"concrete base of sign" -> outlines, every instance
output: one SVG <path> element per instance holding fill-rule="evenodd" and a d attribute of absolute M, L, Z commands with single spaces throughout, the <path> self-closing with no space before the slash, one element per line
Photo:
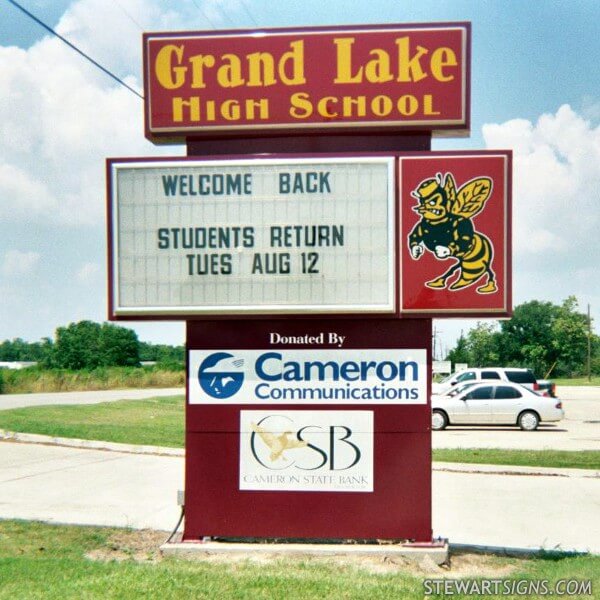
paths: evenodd
<path fill-rule="evenodd" d="M 303 556 L 322 557 L 363 557 L 387 559 L 401 558 L 419 563 L 423 561 L 432 562 L 437 565 L 441 565 L 449 561 L 449 547 L 448 540 L 436 540 L 429 543 L 383 543 L 379 544 L 347 543 L 275 543 L 208 541 L 199 540 L 197 541 L 175 542 L 165 543 L 159 548 L 164 555 L 174 555 L 179 557 L 200 559 L 216 554 L 237 556 L 242 555 L 267 555 L 281 557 Z"/>

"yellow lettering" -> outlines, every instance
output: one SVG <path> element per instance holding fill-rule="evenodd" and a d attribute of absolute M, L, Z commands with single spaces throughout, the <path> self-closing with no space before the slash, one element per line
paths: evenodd
<path fill-rule="evenodd" d="M 452 74 L 444 75 L 444 67 L 456 67 L 458 64 L 457 58 L 455 53 L 452 49 L 445 47 L 437 48 L 432 54 L 431 61 L 431 72 L 435 79 L 442 82 L 452 81 L 456 77 Z"/>
<path fill-rule="evenodd" d="M 205 120 L 208 121 L 215 121 L 216 119 L 216 110 L 215 101 L 210 100 L 205 103 Z"/>
<path fill-rule="evenodd" d="M 430 94 L 425 94 L 423 98 L 423 111 L 425 115 L 439 115 L 442 113 L 439 111 L 435 111 L 433 107 L 433 96 Z"/>
<path fill-rule="evenodd" d="M 177 65 L 181 65 L 183 58 L 183 45 L 177 46 L 171 44 L 167 44 L 158 51 L 155 61 L 155 73 L 157 80 L 162 87 L 166 89 L 176 89 L 180 87 L 184 84 L 187 67 L 179 66 L 172 66 L 175 60 Z"/>
<path fill-rule="evenodd" d="M 370 51 L 370 55 L 376 56 L 376 58 L 368 61 L 365 67 L 365 76 L 367 80 L 372 83 L 382 83 L 393 80 L 393 75 L 390 69 L 390 58 L 388 53 L 381 49 L 374 49 Z"/>
<path fill-rule="evenodd" d="M 263 98 L 257 101 L 248 99 L 246 101 L 246 119 L 253 120 L 257 118 L 256 116 L 255 109 L 258 109 L 259 113 L 258 118 L 264 120 L 269 119 L 269 101 L 267 98 Z"/>
<path fill-rule="evenodd" d="M 398 100 L 397 107 L 399 113 L 405 116 L 411 116 L 415 114 L 419 108 L 419 104 L 418 99 L 411 95 L 402 95 Z"/>
<path fill-rule="evenodd" d="M 344 96 L 342 100 L 343 100 L 343 115 L 346 117 L 356 116 L 359 117 L 365 117 L 367 113 L 366 110 L 366 96 L 359 96 L 355 97 L 349 96 Z"/>
<path fill-rule="evenodd" d="M 224 54 L 221 58 L 226 62 L 217 69 L 217 81 L 221 87 L 226 88 L 238 87 L 246 83 L 242 76 L 241 62 L 238 56 L 233 54 Z"/>
<path fill-rule="evenodd" d="M 441 115 L 439 111 L 434 110 L 433 95 L 427 94 L 420 96 L 409 94 L 393 97 L 382 94 L 371 97 L 363 95 L 353 96 L 349 95 L 337 96 L 325 96 L 313 99 L 308 93 L 300 92 L 290 95 L 290 109 L 289 114 L 296 119 L 306 119 L 316 114 L 325 119 L 340 120 L 361 117 L 370 117 L 385 118 L 391 115 L 403 118 L 418 115 L 423 117 Z M 249 109 L 246 107 L 247 114 Z"/>
<path fill-rule="evenodd" d="M 240 108 L 238 100 L 227 100 L 222 103 L 221 108 L 221 114 L 225 120 L 235 121 L 240 119 Z"/>
<path fill-rule="evenodd" d="M 317 104 L 317 111 L 320 116 L 327 118 L 334 118 L 338 116 L 338 113 L 332 109 L 330 112 L 329 106 L 332 104 L 334 105 L 338 103 L 337 97 L 327 96 L 320 99 Z"/>
<path fill-rule="evenodd" d="M 248 86 L 256 87 L 265 86 L 263 87 L 274 85 L 276 81 L 274 74 L 275 69 L 273 56 L 269 53 L 264 52 L 262 53 L 257 52 L 247 55 L 249 69 Z"/>
<path fill-rule="evenodd" d="M 290 43 L 291 50 L 283 54 L 279 62 L 278 68 L 278 72 L 281 82 L 288 86 L 302 84 L 306 83 L 304 68 L 304 40 L 299 40 Z M 287 72 L 291 67 L 291 75 Z"/>
<path fill-rule="evenodd" d="M 204 67 L 213 67 L 215 64 L 215 57 L 212 55 L 200 55 L 202 54 L 190 57 L 189 61 L 192 65 L 192 79 L 191 88 L 205 88 L 206 84 L 204 80 Z"/>
<path fill-rule="evenodd" d="M 198 97 L 192 97 L 187 101 L 180 97 L 175 97 L 172 101 L 172 106 L 173 122 L 182 122 L 184 119 L 184 109 L 189 109 L 189 116 L 188 121 L 200 121 L 200 103 Z"/>
<path fill-rule="evenodd" d="M 371 109 L 373 113 L 377 116 L 386 116 L 390 114 L 393 108 L 393 104 L 391 99 L 387 96 L 379 95 L 372 99 L 371 104 Z"/>
<path fill-rule="evenodd" d="M 417 46 L 417 51 L 415 55 L 411 57 L 410 48 L 410 37 L 403 37 L 395 40 L 398 50 L 398 73 L 397 82 L 417 82 L 427 77 L 427 73 L 424 72 L 421 66 L 420 61 L 423 56 L 428 53 L 427 49 L 421 46 Z"/>
<path fill-rule="evenodd" d="M 358 83 L 362 82 L 363 68 L 360 68 L 355 75 L 352 75 L 352 46 L 356 38 L 335 38 L 334 41 L 337 47 L 337 74 L 334 83 Z"/>
<path fill-rule="evenodd" d="M 304 119 L 310 117 L 313 112 L 313 108 L 309 94 L 301 92 L 293 94 L 290 98 L 290 114 L 293 118 L 300 119 Z"/>

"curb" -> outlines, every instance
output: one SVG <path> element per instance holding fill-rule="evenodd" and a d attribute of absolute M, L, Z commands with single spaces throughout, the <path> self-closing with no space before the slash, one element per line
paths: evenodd
<path fill-rule="evenodd" d="M 128 444 L 71 438 L 65 438 L 25 433 L 14 432 L 0 429 L 0 441 L 57 446 L 73 448 L 109 451 L 134 454 L 179 457 L 185 457 L 185 450 L 181 448 L 174 448 L 155 446 Z M 432 470 L 438 472 L 499 475 L 528 476 L 569 477 L 576 478 L 600 478 L 600 471 L 585 469 L 559 468 L 516 466 L 442 462 L 433 461 Z"/>
<path fill-rule="evenodd" d="M 591 469 L 557 468 L 547 467 L 496 465 L 469 463 L 433 462 L 433 470 L 441 472 L 499 475 L 528 476 L 565 477 L 594 478 L 600 478 L 600 471 Z"/>
<path fill-rule="evenodd" d="M 337 557 L 344 556 L 373 557 L 385 560 L 400 558 L 418 563 L 429 560 L 438 566 L 447 563 L 449 555 L 449 545 L 447 540 L 430 544 L 328 544 L 300 543 L 249 543 L 214 541 L 203 541 L 171 542 L 163 544 L 160 549 L 163 554 L 176 556 L 181 558 L 198 559 L 215 554 L 234 555 L 260 554 L 267 555 L 305 557 Z"/>
<path fill-rule="evenodd" d="M 134 454 L 179 457 L 185 456 L 184 449 L 144 445 L 127 444 L 92 440 L 85 440 L 73 438 L 65 438 L 48 436 L 37 434 L 22 433 L 9 431 L 0 429 L 0 441 L 5 441 L 32 444 L 36 444 L 74 448 L 110 451 Z"/>

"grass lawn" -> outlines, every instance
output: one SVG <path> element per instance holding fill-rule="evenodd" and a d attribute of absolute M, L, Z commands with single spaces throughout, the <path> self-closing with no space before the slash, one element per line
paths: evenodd
<path fill-rule="evenodd" d="M 459 462 L 481 464 L 565 468 L 600 469 L 600 451 L 569 451 L 547 450 L 509 450 L 493 448 L 495 449 L 433 449 L 433 460 L 441 462 Z"/>
<path fill-rule="evenodd" d="M 18 432 L 33 433 L 58 437 L 74 438 L 143 445 L 153 445 L 179 448 L 184 446 L 184 411 L 185 399 L 182 395 L 169 397 L 156 397 L 143 400 L 125 400 L 89 405 L 66 405 L 30 407 L 0 411 L 0 429 Z"/>
<path fill-rule="evenodd" d="M 184 448 L 184 411 L 185 401 L 183 396 L 168 397 L 159 397 L 136 401 L 126 400 L 89 405 L 63 406 L 41 406 L 0 411 L 0 429 L 18 432 L 42 434 L 51 436 L 106 441 L 132 444 Z M 437 449 L 433 451 L 433 461 L 567 468 L 600 469 L 600 451 L 559 451 L 545 450 L 541 451 L 484 449 Z"/>
<path fill-rule="evenodd" d="M 512 558 L 484 555 L 452 554 L 448 567 L 371 559 L 305 558 L 292 559 L 247 557 L 243 560 L 216 556 L 193 560 L 161 557 L 157 549 L 164 539 L 164 533 L 92 527 L 58 526 L 18 521 L 0 521 L 0 599 L 117 599 L 122 600 L 142 598 L 207 599 L 358 599 L 423 599 L 426 580 L 458 577 L 462 579 L 483 578 L 517 583 L 529 580 L 532 585 L 544 579 L 551 591 L 562 580 L 575 580 L 595 592 L 600 586 L 600 557 L 547 554 L 537 558 Z M 480 596 L 453 594 L 455 598 L 471 598 Z M 523 595 L 508 595 L 504 598 L 519 598 Z"/>
<path fill-rule="evenodd" d="M 592 376 L 590 382 L 587 377 L 573 378 L 567 379 L 559 378 L 555 379 L 551 377 L 549 378 L 555 382 L 557 386 L 600 386 L 600 376 Z"/>

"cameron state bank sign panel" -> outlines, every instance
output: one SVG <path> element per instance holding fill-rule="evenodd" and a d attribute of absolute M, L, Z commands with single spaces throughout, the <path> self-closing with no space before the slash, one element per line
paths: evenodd
<path fill-rule="evenodd" d="M 108 161 L 110 312 L 112 318 L 230 314 L 373 313 L 394 313 L 396 306 L 395 269 L 394 159 L 386 157 L 357 157 L 353 158 L 219 160 L 169 159 L 137 161 L 112 159 Z"/>
<path fill-rule="evenodd" d="M 146 136 L 155 142 L 169 141 L 187 136 L 221 133 L 264 135 L 276 130 L 309 132 L 334 128 L 354 131 L 358 128 L 420 130 L 454 130 L 455 134 L 467 133 L 469 128 L 470 25 L 466 23 L 447 24 L 363 26 L 347 28 L 279 29 L 272 30 L 188 33 L 144 34 L 144 60 Z"/>

